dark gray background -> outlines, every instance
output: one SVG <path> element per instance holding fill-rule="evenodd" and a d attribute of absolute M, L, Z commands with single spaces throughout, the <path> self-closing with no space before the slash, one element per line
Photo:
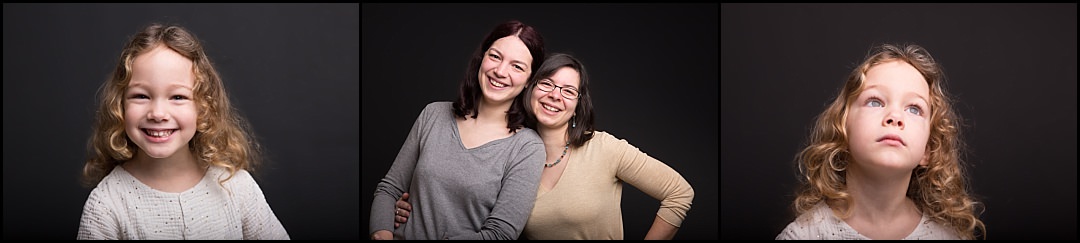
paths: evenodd
<path fill-rule="evenodd" d="M 363 127 L 362 232 L 367 232 L 371 202 L 376 185 L 390 167 L 413 123 L 425 105 L 434 101 L 453 101 L 471 54 L 489 31 L 503 21 L 517 19 L 538 29 L 545 38 L 547 53 L 570 52 L 587 66 L 596 112 L 598 129 L 623 139 L 678 171 L 695 189 L 695 200 L 675 239 L 718 239 L 717 182 L 717 101 L 718 65 L 717 4 L 363 4 Z M 622 207 L 626 239 L 642 239 L 655 217 L 660 202 L 628 185 L 624 185 Z"/>
<path fill-rule="evenodd" d="M 359 130 L 359 84 L 359 4 L 5 4 L 3 8 L 3 138 L 3 230 L 4 239 L 75 239 L 84 201 L 91 190 L 78 185 L 96 105 L 95 91 L 115 66 L 122 47 L 130 37 L 150 22 L 180 23 L 201 39 L 207 52 L 223 79 L 228 93 L 236 106 L 251 122 L 269 161 L 254 174 L 270 205 L 293 239 L 359 239 Z"/>
<path fill-rule="evenodd" d="M 796 183 L 795 154 L 803 148 L 814 119 L 836 95 L 850 71 L 860 63 L 873 45 L 881 43 L 914 43 L 922 45 L 943 65 L 950 92 L 958 101 L 956 108 L 965 119 L 964 138 L 969 146 L 970 177 L 973 181 L 973 194 L 985 203 L 986 211 L 982 215 L 990 239 L 1077 239 L 1076 183 L 1077 5 L 1067 4 L 721 4 L 722 132 L 721 136 L 722 176 L 722 239 L 772 239 L 794 218 L 791 208 Z"/>

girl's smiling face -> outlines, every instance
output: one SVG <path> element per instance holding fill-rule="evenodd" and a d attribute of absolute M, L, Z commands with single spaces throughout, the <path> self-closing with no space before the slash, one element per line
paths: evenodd
<path fill-rule="evenodd" d="M 917 69 L 904 61 L 888 61 L 872 66 L 864 75 L 863 89 L 849 107 L 846 126 L 849 136 L 849 143 L 851 155 L 860 167 L 881 168 L 899 168 L 909 171 L 918 165 L 926 163 L 926 147 L 930 131 L 929 87 L 926 80 Z"/>
<path fill-rule="evenodd" d="M 124 94 L 124 121 L 126 134 L 147 156 L 154 158 L 168 158 L 180 151 L 189 153 L 188 144 L 196 132 L 197 112 L 196 103 L 192 100 L 195 81 L 192 61 L 164 45 L 160 45 L 136 57 L 132 62 L 131 79 Z"/>

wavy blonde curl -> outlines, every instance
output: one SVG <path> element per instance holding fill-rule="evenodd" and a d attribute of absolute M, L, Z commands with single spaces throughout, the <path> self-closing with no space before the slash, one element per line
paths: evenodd
<path fill-rule="evenodd" d="M 796 155 L 801 185 L 793 204 L 796 215 L 807 212 L 820 202 L 824 201 L 835 208 L 841 218 L 849 217 L 853 205 L 851 196 L 846 190 L 846 165 L 851 161 L 846 124 L 848 109 L 862 91 L 865 74 L 873 65 L 893 61 L 903 61 L 915 67 L 927 81 L 930 88 L 929 105 L 931 109 L 930 120 L 931 128 L 926 150 L 928 165 L 914 168 L 906 195 L 913 200 L 919 210 L 925 212 L 932 220 L 955 230 L 962 237 L 973 240 L 981 233 L 985 239 L 985 225 L 978 217 L 983 205 L 968 194 L 968 184 L 961 153 L 965 145 L 961 139 L 960 130 L 961 119 L 952 107 L 952 102 L 945 89 L 945 77 L 940 66 L 925 49 L 917 45 L 898 45 L 884 44 L 874 48 L 865 60 L 851 72 L 839 94 L 817 118 L 806 147 Z"/>
<path fill-rule="evenodd" d="M 192 99 L 196 102 L 198 111 L 196 133 L 188 144 L 201 166 L 217 165 L 226 168 L 230 175 L 218 182 L 223 183 L 233 177 L 237 171 L 242 169 L 251 171 L 260 160 L 261 148 L 254 138 L 253 132 L 249 124 L 230 103 L 220 76 L 213 66 L 202 45 L 193 33 L 180 26 L 154 23 L 146 27 L 135 35 L 123 48 L 118 63 L 110 76 L 98 90 L 99 106 L 96 113 L 92 134 L 88 142 L 88 158 L 84 166 L 83 175 L 84 186 L 91 187 L 96 185 L 116 166 L 130 160 L 139 149 L 128 137 L 124 129 L 124 95 L 132 75 L 132 63 L 137 56 L 161 45 L 168 47 L 192 61 L 195 80 Z"/>

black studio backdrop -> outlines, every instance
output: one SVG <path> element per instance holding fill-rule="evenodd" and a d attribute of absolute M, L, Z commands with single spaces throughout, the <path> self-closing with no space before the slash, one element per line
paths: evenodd
<path fill-rule="evenodd" d="M 722 239 L 774 239 L 794 217 L 791 207 L 796 185 L 795 155 L 804 146 L 814 119 L 834 97 L 853 67 L 859 64 L 873 45 L 883 43 L 914 43 L 924 46 L 944 68 L 949 90 L 957 102 L 955 107 L 964 119 L 963 138 L 967 143 L 973 194 L 984 203 L 986 211 L 980 216 L 986 225 L 988 239 L 1076 239 L 1076 158 L 1077 6 L 1072 4 L 721 4 L 721 174 Z"/>
<path fill-rule="evenodd" d="M 582 60 L 588 71 L 596 112 L 598 129 L 612 133 L 679 171 L 695 190 L 696 198 L 675 239 L 718 239 L 717 183 L 717 95 L 718 71 L 717 4 L 429 4 L 413 5 L 391 4 L 363 4 L 363 133 L 362 226 L 359 230 L 365 234 L 368 230 L 370 207 L 376 185 L 389 169 L 413 123 L 425 105 L 435 101 L 452 101 L 457 94 L 457 86 L 465 71 L 469 57 L 488 31 L 503 21 L 517 19 L 538 29 L 545 38 L 547 53 L 567 52 Z M 653 221 L 660 202 L 628 185 L 624 185 L 622 207 L 626 239 L 642 239 Z"/>
<path fill-rule="evenodd" d="M 233 103 L 250 122 L 265 150 L 266 163 L 253 173 L 272 209 L 293 239 L 360 239 L 359 134 L 359 4 L 5 4 L 3 8 L 3 138 L 3 235 L 3 239 L 75 239 L 84 203 L 91 189 L 79 185 L 95 108 L 95 92 L 116 65 L 122 47 L 132 35 L 152 21 L 184 25 L 199 38 L 222 78 Z"/>

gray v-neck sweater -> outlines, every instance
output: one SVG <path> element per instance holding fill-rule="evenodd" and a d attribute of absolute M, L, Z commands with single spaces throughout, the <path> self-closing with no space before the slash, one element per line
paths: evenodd
<path fill-rule="evenodd" d="M 532 210 L 546 154 L 542 140 L 535 131 L 527 128 L 520 129 L 512 136 L 492 141 L 477 147 L 466 149 L 462 143 L 450 102 L 433 102 L 425 107 L 415 122 L 390 169 L 376 188 L 371 210 L 369 235 L 379 230 L 392 230 L 396 239 L 516 239 L 522 231 Z M 405 192 L 409 192 L 413 209 L 407 222 L 397 229 L 393 228 L 395 202 Z M 366 163 L 386 163 L 381 161 L 366 161 Z"/>

